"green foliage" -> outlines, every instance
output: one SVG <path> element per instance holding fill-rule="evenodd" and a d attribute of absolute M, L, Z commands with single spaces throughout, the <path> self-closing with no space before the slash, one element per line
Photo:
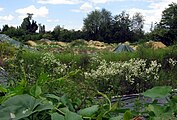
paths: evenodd
<path fill-rule="evenodd" d="M 9 27 L 8 25 L 4 25 L 2 31 L 2 33 L 7 35 L 18 40 L 19 41 L 24 42 L 28 40 L 37 40 L 41 39 L 41 35 L 40 33 L 38 34 L 34 34 L 38 28 L 38 26 L 36 22 L 37 21 L 32 20 L 32 22 L 29 20 L 31 20 L 31 16 L 27 16 L 29 17 L 24 18 L 22 24 L 21 23 L 20 27 L 14 28 L 16 27 Z"/>
<path fill-rule="evenodd" d="M 73 42 L 63 49 L 67 49 L 64 53 L 54 52 L 51 50 L 59 46 L 47 46 L 44 51 L 42 47 L 38 50 L 30 51 L 22 49 L 17 50 L 16 48 L 12 47 L 5 43 L 0 43 L 0 52 L 2 63 L 0 70 L 5 69 L 9 74 L 11 79 L 9 80 L 7 85 L 0 85 L 0 119 L 4 120 L 9 119 L 27 119 L 31 120 L 35 119 L 58 120 L 58 119 L 65 120 L 103 120 L 129 120 L 135 117 L 143 117 L 150 120 L 167 119 L 176 119 L 177 111 L 177 95 L 171 88 L 176 88 L 177 50 L 175 45 L 164 49 L 154 50 L 145 45 L 140 45 L 139 49 L 133 53 L 122 53 L 118 54 L 106 51 L 107 52 L 100 52 L 96 51 L 94 55 L 85 54 L 89 50 L 84 41 L 80 40 L 83 36 L 82 31 L 69 30 L 58 27 L 52 32 L 36 34 L 26 34 L 24 29 L 28 29 L 32 33 L 36 31 L 37 28 L 35 20 L 30 23 L 29 19 L 24 19 L 22 28 L 9 27 L 8 25 L 4 26 L 3 32 L 11 36 L 25 41 L 31 39 L 41 39 L 42 37 L 62 41 L 71 41 L 75 39 L 79 39 Z M 84 28 L 85 32 L 88 32 L 91 38 L 95 38 L 107 42 L 113 42 L 138 39 L 143 36 L 143 16 L 137 13 L 132 19 L 124 11 L 113 19 L 110 12 L 104 9 L 100 11 L 92 11 L 84 21 L 93 26 L 90 29 Z M 136 101 L 134 109 L 123 109 L 119 101 L 112 103 L 110 98 L 114 95 L 118 95 L 128 93 L 135 93 L 137 92 L 142 92 L 144 93 L 140 94 L 155 100 L 151 103 L 141 104 L 141 101 Z M 161 40 L 165 40 L 164 35 L 170 40 L 174 41 L 175 33 L 175 20 L 167 19 L 169 14 L 173 16 L 173 10 L 176 6 L 175 2 L 167 9 L 163 13 L 160 30 L 156 29 L 153 34 L 158 34 Z M 158 99 L 167 98 L 167 101 L 162 106 L 158 104 Z M 83 54 L 75 54 L 75 50 L 80 50 Z M 116 34 L 112 36 L 118 41 L 115 41 L 111 38 L 112 32 Z M 171 86 L 159 86 L 165 84 Z M 143 92 L 149 88 L 153 89 Z M 102 19 L 106 18 L 106 22 Z M 170 26 L 170 30 L 168 30 L 168 26 Z M 90 32 L 94 30 L 94 34 Z M 89 36 L 85 36 L 89 40 Z M 115 24 L 112 24 L 112 19 Z M 93 22 L 97 24 L 90 24 Z M 158 86 L 153 88 L 152 87 L 158 85 Z"/>
<path fill-rule="evenodd" d="M 132 115 L 131 111 L 127 111 L 124 113 L 123 120 L 128 120 L 132 119 Z"/>
<path fill-rule="evenodd" d="M 39 24 L 39 34 L 44 34 L 45 32 L 45 25 L 43 25 Z"/>
<path fill-rule="evenodd" d="M 30 19 L 31 18 L 28 17 L 24 18 L 22 24 L 21 25 L 21 29 L 22 29 L 26 32 L 30 32 L 30 28 L 31 24 Z"/>
<path fill-rule="evenodd" d="M 7 24 L 3 26 L 2 31 L 3 32 L 7 31 L 9 28 L 9 26 Z"/>
<path fill-rule="evenodd" d="M 46 33 L 42 35 L 42 38 L 51 40 L 52 39 L 52 35 L 50 33 Z"/>
<path fill-rule="evenodd" d="M 63 115 L 61 115 L 56 112 L 57 113 L 52 113 L 51 116 L 51 120 L 65 120 Z"/>
<path fill-rule="evenodd" d="M 0 43 L 0 55 L 1 57 L 0 58 L 2 59 L 6 57 L 12 57 L 16 52 L 17 48 L 16 48 L 12 46 L 8 43 L 4 42 L 5 43 Z"/>
<path fill-rule="evenodd" d="M 96 105 L 83 109 L 79 110 L 78 113 L 83 116 L 86 117 L 90 117 L 94 116 L 97 111 L 98 111 L 99 107 L 98 105 Z"/>
<path fill-rule="evenodd" d="M 103 40 L 109 39 L 109 37 L 111 30 L 107 28 L 110 28 L 111 24 L 112 17 L 110 12 L 105 9 L 100 10 L 102 11 L 98 10 L 93 11 L 89 14 L 88 14 L 87 18 L 84 19 L 84 31 L 85 31 L 87 35 L 87 39 L 100 40 L 105 41 Z"/>
<path fill-rule="evenodd" d="M 20 29 L 22 29 L 27 33 L 35 33 L 38 28 L 38 26 L 36 22 L 37 21 L 32 20 L 32 24 L 30 20 L 32 19 L 32 15 L 29 15 L 28 13 L 28 17 L 24 18 L 22 23 L 20 27 L 22 28 Z"/>
<path fill-rule="evenodd" d="M 163 98 L 169 96 L 169 94 L 172 90 L 172 87 L 168 86 L 157 86 L 153 88 L 148 90 L 141 95 L 143 95 L 154 99 L 157 98 Z"/>
<path fill-rule="evenodd" d="M 103 41 L 108 43 L 112 43 L 116 42 L 116 43 L 128 41 L 137 41 L 143 38 L 144 35 L 143 30 L 142 32 L 144 22 L 143 17 L 140 13 L 136 13 L 133 17 L 134 18 L 130 18 L 129 14 L 124 11 L 120 14 L 113 17 L 110 12 L 105 9 L 100 10 L 102 11 L 96 10 L 91 12 L 84 20 L 84 25 L 83 29 L 86 35 L 86 39 L 90 39 Z"/>
<path fill-rule="evenodd" d="M 170 98 L 163 106 L 158 105 L 158 103 L 154 101 L 153 103 L 147 103 L 144 107 L 142 111 L 141 116 L 136 116 L 138 115 L 134 114 L 134 110 L 123 110 L 116 105 L 118 104 L 111 105 L 110 101 L 106 95 L 99 92 L 104 98 L 108 100 L 108 103 L 106 103 L 100 106 L 101 105 L 94 105 L 90 107 L 78 110 L 79 111 L 71 110 L 70 106 L 73 106 L 73 103 L 65 97 L 59 97 L 55 95 L 51 94 L 41 97 L 37 99 L 29 95 L 25 94 L 17 95 L 8 99 L 1 104 L 0 117 L 2 120 L 11 119 L 17 120 L 22 119 L 40 119 L 40 117 L 53 120 L 61 119 L 62 120 L 85 120 L 89 119 L 92 120 L 96 119 L 98 120 L 102 119 L 109 120 L 129 120 L 134 118 L 134 117 L 143 119 L 143 117 L 149 120 L 171 119 L 175 120 L 176 118 L 174 115 L 176 114 L 177 106 L 177 102 L 176 95 L 171 93 L 171 91 L 167 90 L 170 87 L 166 86 L 162 86 L 158 88 L 158 91 L 151 91 L 151 94 L 148 89 L 145 93 L 149 94 L 149 98 L 150 96 L 154 92 L 155 92 L 159 95 L 155 98 L 158 98 L 164 96 L 164 92 L 157 92 L 165 89 L 169 92 L 165 92 L 166 95 L 166 93 L 172 96 Z M 157 89 L 157 87 L 152 89 Z M 154 98 L 154 96 L 151 97 Z"/>
<path fill-rule="evenodd" d="M 66 112 L 65 116 L 65 120 L 72 120 L 70 119 L 75 120 L 83 120 L 81 116 L 73 112 L 67 111 L 69 112 Z"/>
<path fill-rule="evenodd" d="M 113 117 L 108 120 L 122 120 L 122 116 L 117 116 L 119 117 Z"/>
<path fill-rule="evenodd" d="M 58 41 L 62 38 L 60 38 L 61 36 L 60 35 L 60 31 L 63 29 L 59 26 L 56 26 L 53 31 L 52 33 L 55 40 Z"/>
<path fill-rule="evenodd" d="M 157 87 L 145 92 L 143 96 L 148 96 L 154 99 L 165 96 L 171 96 L 167 104 L 164 104 L 165 108 L 163 106 L 159 106 L 155 101 L 152 103 L 142 105 L 140 101 L 134 104 L 139 106 L 139 108 L 135 107 L 134 110 L 123 109 L 119 102 L 112 103 L 110 98 L 113 95 L 129 93 L 141 92 L 156 85 L 169 83 L 168 84 L 172 84 L 166 80 L 173 79 L 172 85 L 175 89 L 176 71 L 176 47 L 172 46 L 167 49 L 153 50 L 142 46 L 142 53 L 135 52 L 130 54 L 131 53 L 114 54 L 105 53 L 94 55 L 90 55 L 82 54 L 76 55 L 69 53 L 68 54 L 64 53 L 59 54 L 50 52 L 46 53 L 39 51 L 29 51 L 22 49 L 16 51 L 13 57 L 7 60 L 7 66 L 3 67 L 9 72 L 13 79 L 6 87 L 0 86 L 0 103 L 2 106 L 4 102 L 16 96 L 27 94 L 36 99 L 41 101 L 42 104 L 46 104 L 50 103 L 52 109 L 43 110 L 39 112 L 35 112 L 26 117 L 29 119 L 52 119 L 54 120 L 58 118 L 65 119 L 76 116 L 76 119 L 84 119 L 82 120 L 91 119 L 126 119 L 124 120 L 132 119 L 139 115 L 147 118 L 148 119 L 155 119 L 168 118 L 167 116 L 174 118 L 171 114 L 176 114 L 176 94 L 171 92 L 171 87 Z M 160 80 L 163 78 L 160 74 L 165 74 L 165 81 Z M 111 74 L 121 70 L 118 74 Z M 14 113 L 10 115 L 14 118 Z M 159 70 L 160 63 L 162 66 Z M 86 76 L 91 73 L 90 77 Z M 152 53 L 147 53 L 152 50 Z M 102 70 L 102 73 L 97 71 Z M 147 72 L 150 70 L 154 72 Z M 137 58 L 141 57 L 145 59 Z M 101 96 L 101 99 L 97 98 Z"/>
<path fill-rule="evenodd" d="M 172 3 L 168 5 L 170 6 L 164 10 L 162 16 L 162 18 L 160 22 L 160 26 L 163 28 L 170 29 L 177 29 L 177 24 L 176 26 L 177 20 L 177 15 L 175 14 L 177 11 L 177 4 L 176 3 Z"/>
<path fill-rule="evenodd" d="M 36 85 L 32 87 L 30 91 L 30 94 L 35 97 L 39 97 L 41 95 L 42 91 L 40 86 Z"/>
<path fill-rule="evenodd" d="M 115 36 L 114 40 L 118 40 L 117 43 L 122 42 L 124 42 L 131 39 L 132 34 L 130 30 L 131 22 L 129 14 L 124 11 L 122 11 L 121 14 L 115 16 L 114 21 L 115 21 L 113 30 L 114 30 L 113 34 L 114 32 L 113 36 Z"/>
<path fill-rule="evenodd" d="M 72 47 L 76 47 L 83 46 L 83 47 L 87 45 L 84 40 L 80 39 L 76 40 L 75 40 L 70 43 L 71 48 Z"/>
<path fill-rule="evenodd" d="M 149 104 L 148 103 L 145 111 L 146 114 L 147 112 L 149 116 L 147 117 L 151 120 L 155 120 L 168 119 L 172 119 L 176 120 L 177 119 L 175 115 L 176 115 L 177 111 L 176 113 L 177 108 L 176 103 L 177 105 L 176 96 L 174 92 L 173 94 L 171 87 L 169 86 L 158 86 L 146 91 L 142 94 L 156 100 L 153 101 L 153 102 Z M 165 102 L 163 106 L 162 106 L 157 103 L 158 99 L 157 101 L 155 98 L 162 98 L 166 97 L 168 99 L 166 103 Z"/>
<path fill-rule="evenodd" d="M 97 40 L 109 43 L 118 43 L 127 41 L 134 42 L 141 41 L 146 38 L 146 39 L 151 40 L 161 41 L 167 45 L 171 45 L 174 44 L 177 38 L 176 33 L 177 33 L 176 18 L 176 3 L 171 3 L 168 8 L 165 9 L 162 14 L 162 18 L 159 24 L 157 22 L 153 30 L 151 28 L 151 32 L 146 35 L 146 37 L 145 38 L 143 29 L 144 25 L 144 15 L 143 17 L 141 13 L 135 13 L 132 18 L 131 18 L 129 14 L 124 11 L 117 15 L 113 16 L 111 12 L 106 10 L 107 9 L 97 10 L 93 11 L 87 15 L 87 16 L 83 21 L 84 25 L 83 26 L 83 30 L 69 30 L 64 28 L 59 25 L 56 26 L 52 32 L 45 32 L 45 25 L 43 25 L 39 24 L 39 35 L 37 32 L 37 35 L 33 35 L 36 31 L 38 28 L 37 22 L 33 20 L 31 22 L 32 16 L 32 14 L 28 14 L 28 17 L 24 18 L 22 23 L 19 28 L 18 26 L 17 28 L 6 25 L 3 26 L 2 33 L 6 34 L 18 40 L 23 42 L 31 39 L 38 40 L 42 38 L 46 38 L 52 40 L 68 42 L 70 42 L 77 39 Z"/>
<path fill-rule="evenodd" d="M 53 107 L 48 103 L 42 103 L 42 101 L 38 99 L 33 98 L 33 97 L 26 94 L 22 95 L 17 95 L 13 97 L 10 98 L 1 104 L 0 117 L 3 120 L 11 119 L 18 120 L 20 119 L 29 117 L 29 116 L 39 112 L 44 111 L 49 109 L 53 109 Z"/>
<path fill-rule="evenodd" d="M 168 5 L 170 6 L 169 7 L 165 9 L 162 13 L 162 17 L 160 23 L 159 23 L 154 27 L 156 28 L 152 31 L 151 35 L 154 39 L 159 40 L 166 44 L 167 45 L 171 45 L 175 43 L 177 39 L 177 35 L 176 37 L 177 31 L 177 14 L 176 16 L 177 9 L 177 5 L 176 3 L 172 3 Z"/>
<path fill-rule="evenodd" d="M 16 84 L 9 84 L 9 86 L 5 88 L 1 86 L 1 93 L 5 94 L 1 96 L 1 107 L 10 99 L 12 104 L 18 104 L 11 100 L 11 98 L 16 99 L 16 96 L 29 94 L 31 98 L 27 100 L 40 100 L 40 105 L 49 105 L 53 108 L 47 109 L 42 109 L 38 111 L 38 109 L 32 109 L 28 115 L 26 111 L 23 111 L 27 109 L 23 106 L 18 106 L 20 113 L 25 112 L 25 116 L 20 114 L 16 114 L 17 112 L 11 112 L 12 114 L 5 113 L 1 115 L 9 115 L 6 117 L 13 117 L 19 115 L 19 118 L 37 119 L 41 117 L 42 118 L 55 120 L 56 119 L 78 119 L 82 120 L 91 119 L 113 119 L 120 119 L 129 120 L 138 115 L 138 113 L 128 109 L 122 110 L 117 102 L 113 104 L 107 95 L 96 90 L 93 84 L 93 80 L 89 81 L 85 80 L 83 73 L 90 69 L 97 69 L 97 68 L 101 62 L 94 56 L 90 56 L 82 58 L 81 56 L 75 56 L 70 54 L 69 58 L 61 58 L 65 56 L 52 54 L 42 54 L 39 52 L 28 52 L 21 49 L 15 57 L 15 62 L 12 64 L 19 66 L 14 69 L 12 73 L 20 73 L 19 79 L 16 79 Z M 154 98 L 158 98 L 162 96 L 172 95 L 168 104 L 165 104 L 165 108 L 161 106 L 159 106 L 154 102 L 151 104 L 145 105 L 143 111 L 139 111 L 141 115 L 149 119 L 155 119 L 168 118 L 175 119 L 175 117 L 169 114 L 175 113 L 176 107 L 175 108 L 176 100 L 176 96 L 171 93 L 171 87 L 157 87 L 152 89 L 145 92 L 144 95 Z M 55 68 L 59 69 L 64 63 L 71 66 L 65 74 L 57 75 L 53 70 Z M 95 101 L 94 96 L 101 96 L 103 97 L 104 101 L 102 102 Z M 111 63 L 111 61 L 118 62 L 114 57 L 106 61 Z M 25 100 L 22 102 L 17 102 L 20 103 L 29 103 Z M 134 62 L 129 61 L 131 64 L 135 67 Z M 85 64 L 91 67 L 84 68 Z M 119 85 L 117 84 L 113 81 L 112 85 Z M 122 88 L 126 86 L 121 86 L 121 90 L 126 90 Z M 91 61 L 87 63 L 84 59 Z M 109 97 L 112 93 L 108 93 Z M 122 60 L 122 63 L 127 62 Z M 147 70 L 149 68 L 145 65 Z M 125 64 L 121 64 L 122 67 Z M 81 65 L 81 68 L 77 67 Z M 8 108 L 10 106 L 6 105 Z M 111 67 L 111 64 L 108 66 Z"/>

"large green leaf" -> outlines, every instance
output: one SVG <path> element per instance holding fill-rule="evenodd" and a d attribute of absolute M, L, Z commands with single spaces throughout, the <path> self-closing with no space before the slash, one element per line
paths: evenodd
<path fill-rule="evenodd" d="M 60 108 L 58 109 L 64 113 L 66 113 L 71 110 L 68 109 L 68 107 L 63 107 L 65 108 Z"/>
<path fill-rule="evenodd" d="M 59 102 L 60 101 L 60 97 L 57 96 L 53 94 L 46 94 L 45 97 L 52 99 L 54 99 L 58 101 Z"/>
<path fill-rule="evenodd" d="M 53 94 L 46 94 L 45 97 L 46 98 L 55 106 L 58 106 L 62 104 L 60 101 L 60 97 L 57 96 Z"/>
<path fill-rule="evenodd" d="M 152 114 L 148 114 L 151 115 L 149 116 L 155 119 L 155 120 L 158 119 L 156 120 L 160 119 L 159 120 L 165 119 L 163 120 L 176 120 L 177 119 L 171 110 L 169 111 L 168 111 L 164 109 L 165 107 L 166 106 L 154 105 L 148 105 L 147 110 Z"/>
<path fill-rule="evenodd" d="M 124 113 L 123 120 L 131 120 L 132 118 L 132 113 L 129 111 L 127 111 Z"/>
<path fill-rule="evenodd" d="M 40 86 L 36 85 L 34 85 L 30 90 L 30 94 L 35 97 L 39 97 L 41 95 L 42 91 Z"/>
<path fill-rule="evenodd" d="M 62 99 L 60 99 L 64 106 L 65 104 L 66 108 L 67 106 L 70 111 L 75 111 L 75 110 L 70 99 L 66 96 L 65 95 L 60 98 Z"/>
<path fill-rule="evenodd" d="M 148 105 L 147 109 L 149 112 L 153 112 L 154 115 L 158 117 L 159 116 L 164 113 L 163 107 L 159 105 Z"/>
<path fill-rule="evenodd" d="M 155 87 L 146 91 L 143 93 L 141 94 L 148 97 L 149 97 L 153 99 L 158 98 L 163 98 L 169 95 L 172 90 L 172 87 L 168 86 L 159 86 Z"/>
<path fill-rule="evenodd" d="M 83 109 L 79 110 L 78 113 L 83 116 L 86 117 L 91 117 L 92 116 L 98 111 L 99 107 L 98 105 L 96 105 Z"/>
<path fill-rule="evenodd" d="M 0 110 L 0 116 L 1 120 L 9 120 L 13 118 L 13 120 L 18 120 L 24 118 L 25 118 L 36 112 L 39 112 L 44 110 L 53 109 L 53 108 L 54 107 L 49 104 L 43 104 L 40 99 L 35 99 L 35 98 L 29 95 L 25 94 L 23 95 L 19 95 L 12 97 L 7 100 L 2 104 L 2 108 Z"/>
<path fill-rule="evenodd" d="M 69 111 L 65 114 L 65 120 L 83 120 L 81 116 L 73 112 Z"/>
<path fill-rule="evenodd" d="M 123 116 L 116 116 L 118 117 L 113 117 L 108 120 L 122 120 Z"/>
<path fill-rule="evenodd" d="M 56 113 L 52 113 L 51 116 L 51 120 L 65 120 L 63 115 Z"/>

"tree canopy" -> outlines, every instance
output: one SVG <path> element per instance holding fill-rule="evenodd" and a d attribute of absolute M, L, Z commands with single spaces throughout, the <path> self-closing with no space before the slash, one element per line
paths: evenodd
<path fill-rule="evenodd" d="M 37 26 L 36 20 L 35 22 L 33 19 L 31 23 L 32 15 L 33 14 L 28 14 L 28 17 L 24 18 L 22 23 L 20 27 L 22 29 L 26 32 L 29 33 L 35 33 L 38 28 L 38 24 Z"/>
<path fill-rule="evenodd" d="M 100 10 L 102 11 L 98 10 L 93 11 L 84 19 L 84 23 L 83 30 L 86 34 L 86 38 L 88 39 L 99 40 L 103 41 L 107 38 L 109 38 L 110 31 L 111 25 L 112 15 L 111 17 L 111 12 L 110 12 L 105 9 Z"/>
<path fill-rule="evenodd" d="M 151 32 L 153 38 L 157 40 L 159 40 L 166 44 L 166 45 L 170 45 L 176 42 L 177 40 L 177 4 L 175 3 L 171 3 L 173 4 L 170 4 L 168 8 L 167 8 L 162 12 L 162 16 L 161 20 L 156 26 L 154 30 L 153 32 L 152 30 L 152 34 Z"/>
<path fill-rule="evenodd" d="M 87 36 L 85 37 L 88 39 L 98 40 L 110 43 L 111 42 L 118 42 L 133 41 L 131 42 L 137 41 L 142 38 L 142 37 L 144 33 L 142 29 L 143 29 L 144 20 L 142 15 L 139 13 L 137 13 L 131 18 L 129 14 L 124 11 L 120 14 L 118 15 L 112 16 L 111 12 L 110 12 L 105 9 L 101 9 L 103 10 L 97 10 L 93 11 L 89 14 L 87 16 L 84 20 L 84 23 L 83 30 Z"/>

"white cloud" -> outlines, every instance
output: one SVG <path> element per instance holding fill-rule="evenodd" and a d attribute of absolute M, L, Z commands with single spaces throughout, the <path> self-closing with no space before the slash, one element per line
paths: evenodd
<path fill-rule="evenodd" d="M 124 0 L 88 0 L 91 2 L 95 4 L 104 4 L 110 2 L 115 2 L 118 1 L 116 2 L 121 1 L 126 1 Z"/>
<path fill-rule="evenodd" d="M 0 8 L 0 11 L 3 11 L 3 8 Z"/>
<path fill-rule="evenodd" d="M 161 20 L 162 12 L 162 11 L 166 10 L 164 9 L 169 7 L 167 6 L 171 3 L 177 1 L 175 0 L 144 0 L 142 1 L 150 2 L 149 7 L 148 5 L 148 9 L 141 9 L 133 8 L 126 11 L 128 11 L 130 15 L 132 15 L 136 12 L 138 12 L 142 13 L 143 17 L 144 15 L 145 21 L 145 25 L 144 27 L 146 31 L 149 31 L 152 21 L 153 23 L 158 22 Z"/>
<path fill-rule="evenodd" d="M 11 15 L 6 15 L 8 16 L 0 16 L 0 22 L 5 22 L 13 20 L 15 18 Z"/>
<path fill-rule="evenodd" d="M 154 22 L 159 22 L 161 17 L 161 13 L 160 15 L 159 11 L 153 10 L 147 10 L 141 9 L 133 8 L 126 11 L 130 14 L 131 18 L 134 14 L 134 13 L 138 12 L 142 14 L 145 20 L 144 29 L 145 31 L 149 31 L 150 29 L 151 23 Z"/>
<path fill-rule="evenodd" d="M 77 4 L 81 2 L 81 0 L 38 0 L 38 3 L 45 4 Z"/>
<path fill-rule="evenodd" d="M 92 11 L 94 8 L 92 4 L 88 2 L 86 2 L 82 4 L 79 9 L 73 9 L 70 11 L 75 12 L 87 12 L 85 13 Z"/>
<path fill-rule="evenodd" d="M 80 10 L 86 12 L 90 12 L 93 8 L 93 7 L 89 2 L 85 2 L 85 3 L 81 5 Z"/>
<path fill-rule="evenodd" d="M 82 12 L 86 13 L 90 12 L 95 9 L 99 9 L 98 10 L 101 8 L 96 6 L 92 3 L 90 2 L 86 2 L 82 4 L 79 9 L 74 9 L 70 11 L 75 12 Z"/>
<path fill-rule="evenodd" d="M 31 5 L 25 8 L 18 9 L 15 11 L 21 15 L 18 17 L 23 18 L 25 17 L 27 13 L 33 13 L 34 15 L 34 17 L 44 17 L 49 13 L 47 8 L 44 6 L 41 7 L 37 9 L 34 5 Z"/>
<path fill-rule="evenodd" d="M 95 7 L 96 10 L 101 10 L 101 8 L 99 7 Z"/>
<path fill-rule="evenodd" d="M 47 22 L 53 23 L 54 22 L 59 22 L 59 19 L 48 19 Z"/>

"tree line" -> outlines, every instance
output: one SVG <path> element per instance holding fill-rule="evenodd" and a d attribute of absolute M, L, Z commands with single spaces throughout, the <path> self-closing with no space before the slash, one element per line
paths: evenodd
<path fill-rule="evenodd" d="M 13 38 L 18 40 L 24 42 L 28 40 L 39 40 L 42 38 L 46 38 L 51 40 L 69 42 L 76 39 L 95 40 L 102 41 L 108 43 L 118 43 L 127 41 L 132 42 L 146 41 L 147 40 L 161 41 L 167 45 L 170 45 L 176 43 L 177 39 L 177 4 L 175 3 L 171 3 L 168 8 L 165 9 L 162 13 L 162 17 L 159 23 L 157 23 L 152 27 L 150 32 L 146 33 L 143 31 L 144 23 L 144 16 L 140 13 L 135 13 L 131 18 L 129 14 L 124 11 L 117 15 L 113 16 L 111 12 L 105 9 L 99 10 L 95 10 L 89 13 L 86 18 L 84 18 L 83 22 L 83 26 L 82 30 L 69 30 L 64 28 L 59 25 L 58 25 L 51 31 L 46 31 L 45 29 L 45 25 L 37 24 L 37 22 L 31 18 L 33 14 L 29 14 L 29 12 L 27 17 L 23 19 L 21 25 L 16 28 L 14 27 L 9 27 L 8 25 L 4 25 L 1 31 L 1 33 L 8 35 Z"/>

